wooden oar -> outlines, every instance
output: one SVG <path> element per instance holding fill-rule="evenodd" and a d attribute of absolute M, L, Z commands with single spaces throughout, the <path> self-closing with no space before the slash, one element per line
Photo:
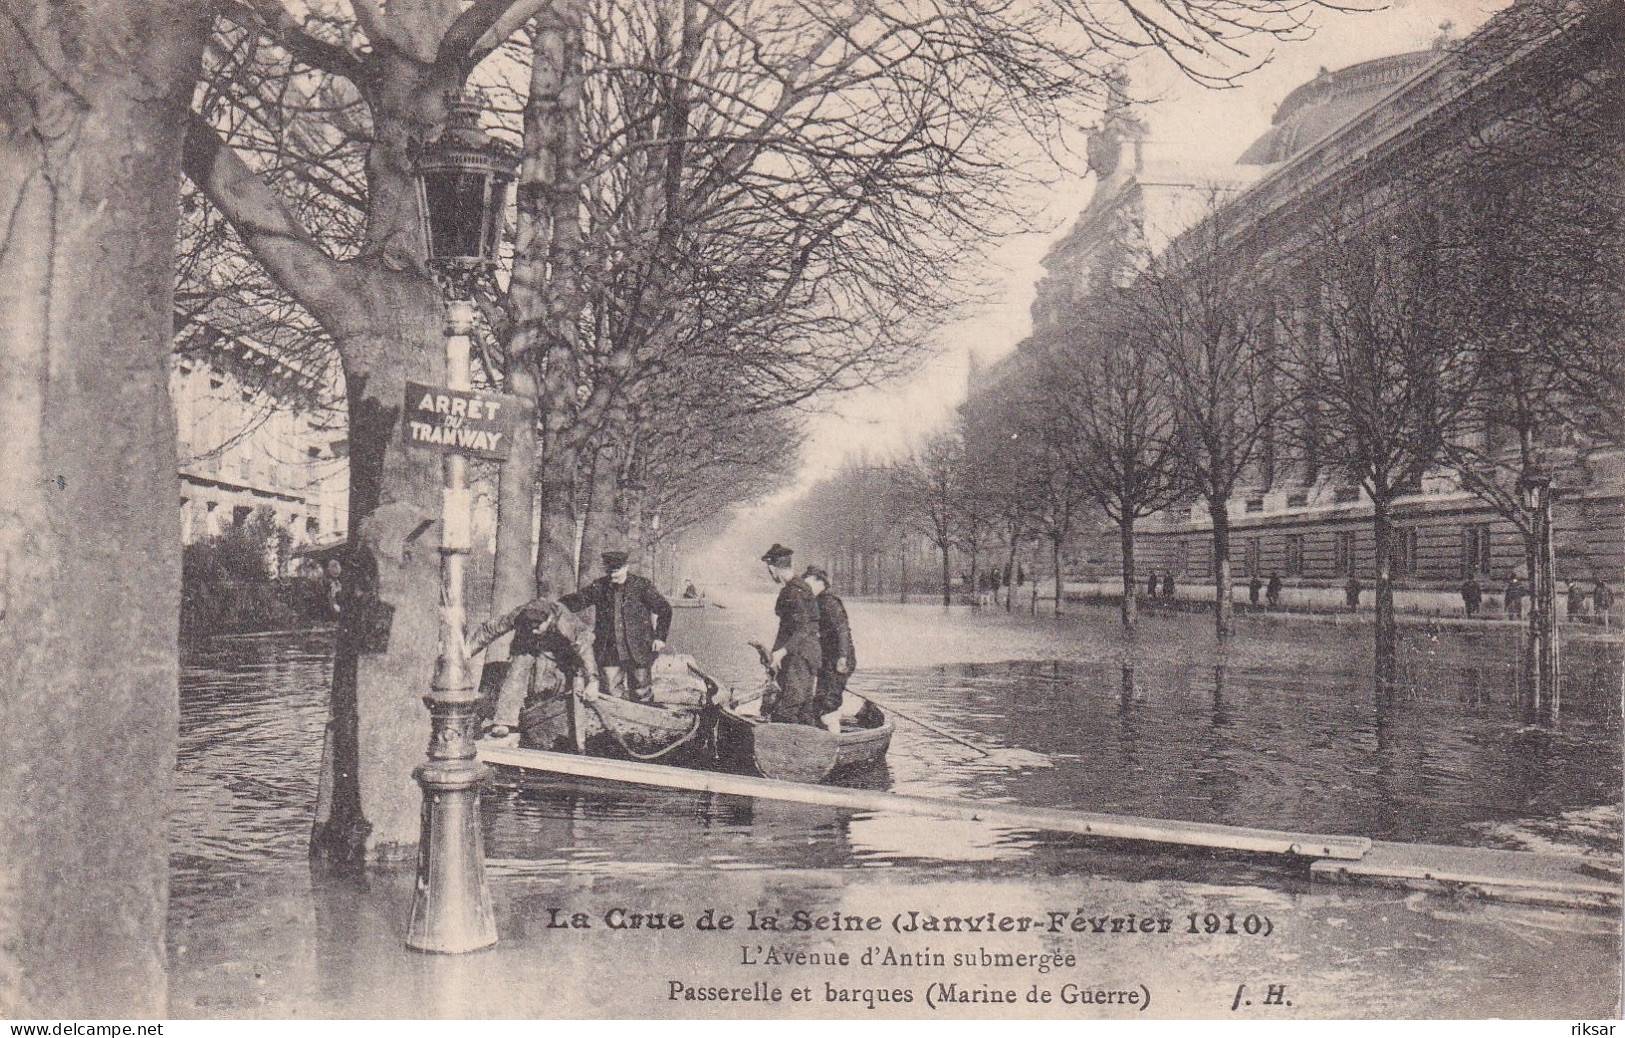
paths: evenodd
<path fill-rule="evenodd" d="M 889 704 L 875 699 L 871 696 L 863 695 L 861 697 L 873 703 L 879 708 L 889 713 L 910 721 L 919 726 L 971 749 L 985 756 L 991 756 L 991 752 L 940 727 L 904 712 Z"/>

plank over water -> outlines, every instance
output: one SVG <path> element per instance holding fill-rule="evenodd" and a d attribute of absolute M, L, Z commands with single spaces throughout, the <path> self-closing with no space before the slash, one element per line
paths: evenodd
<path fill-rule="evenodd" d="M 1451 890 L 1499 899 L 1581 906 L 1619 905 L 1621 896 L 1621 881 L 1616 868 L 1576 855 L 1427 844 L 1372 842 L 1369 853 L 1358 861 L 1319 861 L 1310 866 L 1315 881 L 1360 882 Z"/>
<path fill-rule="evenodd" d="M 997 804 L 960 799 L 921 797 L 878 791 L 791 782 L 510 747 L 497 744 L 481 744 L 479 757 L 487 763 L 549 773 L 662 787 L 781 800 L 823 806 L 977 820 L 1011 828 L 1072 833 L 1103 838 L 1151 842 L 1269 854 L 1353 861 L 1363 857 L 1372 844 L 1368 838 L 1288 832 L 1204 823 Z"/>

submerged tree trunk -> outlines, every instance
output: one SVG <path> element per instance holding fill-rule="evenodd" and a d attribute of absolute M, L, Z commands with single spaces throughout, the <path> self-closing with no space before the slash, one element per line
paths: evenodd
<path fill-rule="evenodd" d="M 1135 564 L 1134 517 L 1126 515 L 1119 520 L 1120 547 L 1122 558 L 1122 583 L 1123 595 L 1120 613 L 1122 626 L 1126 629 L 1132 629 L 1135 625 L 1137 617 L 1137 581 Z"/>
<path fill-rule="evenodd" d="M 1230 549 L 1230 533 L 1227 498 L 1217 495 L 1210 499 L 1209 510 L 1212 526 L 1215 593 L 1215 633 L 1220 638 L 1227 636 L 1233 628 L 1232 577 Z"/>
<path fill-rule="evenodd" d="M 1394 610 L 1391 564 L 1392 518 L 1392 503 L 1389 494 L 1374 495 L 1373 521 L 1375 560 L 1375 661 L 1378 690 L 1385 693 L 1393 691 L 1397 682 L 1397 627 Z M 1358 570 L 1358 558 L 1351 558 L 1351 573 Z"/>
<path fill-rule="evenodd" d="M 1054 609 L 1057 616 L 1062 612 L 1063 590 L 1063 585 L 1061 569 L 1061 543 L 1063 539 L 1061 535 L 1053 535 L 1051 539 L 1052 571 L 1054 579 Z"/>
<path fill-rule="evenodd" d="M 1007 568 L 1013 575 L 1016 571 L 1019 539 L 1012 538 L 1010 545 L 1007 563 Z M 1005 599 L 1006 612 L 1013 612 L 1013 586 L 1007 585 Z"/>
<path fill-rule="evenodd" d="M 941 560 L 942 604 L 946 606 L 952 605 L 951 590 L 951 579 L 949 549 L 944 545 L 939 545 Z"/>
<path fill-rule="evenodd" d="M 177 740 L 177 648 L 180 583 L 175 429 L 168 392 L 180 143 L 207 29 L 207 9 L 187 3 L 158 0 L 150 3 L 14 3 L 0 26 L 0 197 L 7 219 L 0 237 L 0 424 L 6 435 L 0 463 L 0 777 L 0 1015 L 11 1017 L 145 1018 L 166 1016 L 167 831 Z"/>

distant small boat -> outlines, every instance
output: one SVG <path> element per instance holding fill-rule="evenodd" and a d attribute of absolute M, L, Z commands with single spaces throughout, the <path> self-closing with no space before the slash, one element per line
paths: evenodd
<path fill-rule="evenodd" d="M 707 599 L 704 595 L 694 597 L 674 597 L 667 600 L 673 608 L 697 608 L 702 609 L 708 604 Z"/>
<path fill-rule="evenodd" d="M 772 722 L 761 717 L 718 706 L 713 737 L 715 758 L 724 766 L 774 779 L 810 783 L 823 782 L 835 774 L 873 764 L 885 759 L 895 726 L 875 704 L 866 700 L 856 714 L 844 718 L 839 734 L 807 725 Z"/>

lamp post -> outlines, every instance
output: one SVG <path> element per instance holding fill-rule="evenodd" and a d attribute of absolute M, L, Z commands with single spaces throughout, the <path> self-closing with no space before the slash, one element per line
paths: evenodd
<path fill-rule="evenodd" d="M 441 600 L 437 658 L 429 695 L 423 698 L 432 719 L 427 761 L 413 771 L 424 796 L 416 885 L 407 946 L 429 952 L 463 953 L 491 946 L 498 941 L 484 869 L 483 839 L 479 822 L 479 791 L 488 769 L 477 761 L 475 747 L 479 699 L 465 648 L 464 578 L 472 521 L 466 457 L 454 449 L 444 452 L 441 530 Z M 447 129 L 419 160 L 418 187 L 428 261 L 447 296 L 445 385 L 450 391 L 470 391 L 470 339 L 473 323 L 472 284 L 495 267 L 504 222 L 507 191 L 518 165 L 514 151 L 479 129 L 480 103 L 462 95 L 449 100 Z"/>
<path fill-rule="evenodd" d="M 1519 486 L 1530 525 L 1530 541 L 1529 566 L 1531 606 L 1529 622 L 1531 659 L 1529 667 L 1531 706 L 1536 713 L 1555 721 L 1559 707 L 1559 667 L 1555 617 L 1556 597 L 1552 530 L 1552 482 L 1549 473 L 1537 463 L 1531 463 L 1520 477 Z"/>

